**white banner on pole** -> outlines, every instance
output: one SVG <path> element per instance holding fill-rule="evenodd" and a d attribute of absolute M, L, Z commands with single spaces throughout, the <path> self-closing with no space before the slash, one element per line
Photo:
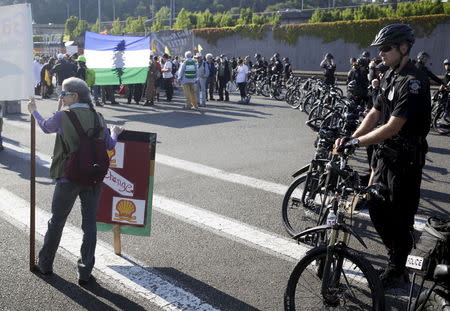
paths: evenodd
<path fill-rule="evenodd" d="M 32 23 L 30 3 L 5 6 L 0 6 L 0 100 L 14 100 L 27 99 L 34 94 L 33 54 Z"/>

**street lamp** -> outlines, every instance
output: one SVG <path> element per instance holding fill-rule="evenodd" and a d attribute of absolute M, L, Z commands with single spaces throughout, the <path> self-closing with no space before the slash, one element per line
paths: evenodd
<path fill-rule="evenodd" d="M 81 0 L 77 1 L 79 2 L 78 5 L 79 3 L 78 7 L 79 5 L 79 20 L 81 20 Z"/>
<path fill-rule="evenodd" d="M 100 34 L 101 30 L 101 2 L 102 1 L 98 0 L 98 18 L 99 24 L 98 31 Z"/>

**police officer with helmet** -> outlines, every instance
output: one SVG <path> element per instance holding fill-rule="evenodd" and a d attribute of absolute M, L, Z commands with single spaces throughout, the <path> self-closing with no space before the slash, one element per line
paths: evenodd
<path fill-rule="evenodd" d="M 337 139 L 338 153 L 348 148 L 352 149 L 357 147 L 378 144 L 376 155 L 376 167 L 374 175 L 374 184 L 378 185 L 384 195 L 384 200 L 377 199 L 372 196 L 367 202 L 372 222 L 388 251 L 388 263 L 381 275 L 381 280 L 385 288 L 397 288 L 406 286 L 409 280 L 405 267 L 407 257 L 413 246 L 413 232 L 414 216 L 417 211 L 420 198 L 420 186 L 425 157 L 428 148 L 426 140 L 430 125 L 431 111 L 430 88 L 428 78 L 424 73 L 416 68 L 409 57 L 409 52 L 415 41 L 414 33 L 410 26 L 405 24 L 392 24 L 381 29 L 374 39 L 372 46 L 377 46 L 384 64 L 390 67 L 380 82 L 381 89 L 375 101 L 374 105 L 352 137 Z M 378 123 L 382 124 L 376 129 Z"/>
<path fill-rule="evenodd" d="M 444 83 L 441 79 L 434 74 L 426 65 L 429 59 L 431 58 L 429 54 L 423 51 L 422 51 L 418 53 L 417 58 L 416 67 L 420 70 L 424 72 L 428 77 L 439 85 L 443 85 Z"/>

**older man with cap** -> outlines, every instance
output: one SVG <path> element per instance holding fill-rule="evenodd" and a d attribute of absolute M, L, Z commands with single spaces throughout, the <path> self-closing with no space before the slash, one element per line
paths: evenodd
<path fill-rule="evenodd" d="M 197 78 L 197 63 L 193 60 L 191 51 L 187 51 L 185 54 L 185 60 L 181 66 L 178 72 L 178 79 L 182 85 L 184 93 L 186 97 L 187 101 L 186 105 L 183 109 L 193 109 L 197 110 L 198 108 L 195 91 Z"/>
<path fill-rule="evenodd" d="M 203 59 L 201 54 L 197 53 L 195 57 L 197 60 L 197 81 L 196 96 L 197 104 L 198 102 L 200 107 L 206 107 L 207 93 L 206 88 L 207 80 L 209 76 L 209 67 L 205 61 Z M 201 94 L 201 105 L 200 102 L 200 92 Z"/>

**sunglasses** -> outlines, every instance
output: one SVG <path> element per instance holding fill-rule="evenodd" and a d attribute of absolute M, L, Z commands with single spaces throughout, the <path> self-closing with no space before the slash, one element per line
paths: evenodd
<path fill-rule="evenodd" d="M 385 53 L 390 51 L 394 48 L 396 47 L 394 46 L 387 45 L 385 46 L 380 46 L 378 49 L 379 52 L 383 52 Z"/>
<path fill-rule="evenodd" d="M 65 91 L 64 90 L 60 92 L 60 96 L 72 95 L 77 94 L 73 92 Z"/>

